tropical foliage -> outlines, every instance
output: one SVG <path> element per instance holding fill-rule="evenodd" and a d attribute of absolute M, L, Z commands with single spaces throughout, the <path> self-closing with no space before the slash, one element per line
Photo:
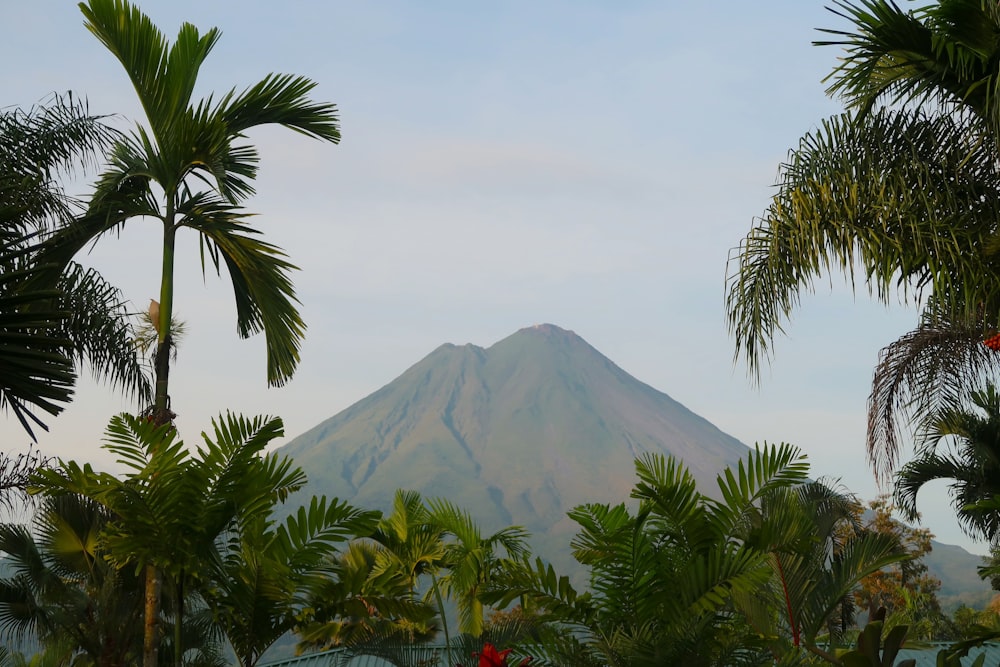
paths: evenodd
<path fill-rule="evenodd" d="M 73 494 L 44 498 L 36 515 L 33 530 L 18 524 L 0 524 L 0 551 L 5 552 L 13 574 L 0 581 L 0 626 L 5 634 L 24 642 L 34 637 L 52 650 L 54 644 L 63 655 L 85 654 L 93 665 L 126 665 L 135 663 L 141 658 L 142 614 L 142 584 L 132 571 L 116 569 L 102 557 L 98 536 L 112 518 L 111 513 L 95 501 Z"/>
<path fill-rule="evenodd" d="M 72 100 L 0 117 L 0 402 L 27 428 L 44 424 L 31 410 L 56 413 L 69 398 L 79 361 L 152 405 L 141 416 L 119 415 L 108 426 L 105 445 L 125 472 L 116 476 L 69 460 L 33 471 L 30 489 L 40 497 L 33 525 L 0 524 L 0 547 L 8 567 L 0 583 L 0 632 L 44 645 L 33 661 L 62 665 L 218 665 L 225 645 L 244 667 L 252 667 L 283 634 L 296 633 L 301 648 L 340 646 L 405 666 L 444 658 L 448 664 L 717 665 L 891 664 L 906 635 L 934 612 L 933 585 L 920 561 L 929 535 L 900 528 L 881 505 L 870 522 L 853 496 L 810 478 L 804 457 L 792 445 L 760 446 L 744 461 L 719 475 L 714 496 L 699 489 L 681 461 L 648 453 L 635 461 L 637 479 L 628 504 L 581 504 L 568 514 L 581 527 L 570 548 L 591 577 L 585 591 L 528 552 L 526 532 L 511 526 L 487 535 L 470 514 L 443 499 L 400 490 L 387 516 L 321 496 L 288 513 L 280 507 L 305 485 L 306 475 L 287 458 L 266 451 L 284 428 L 278 418 L 222 415 L 191 449 L 172 425 L 168 379 L 180 325 L 174 316 L 174 247 L 181 228 L 198 234 L 204 260 L 233 281 L 239 335 L 266 334 L 268 383 L 279 386 L 294 374 L 304 329 L 289 276 L 294 267 L 279 248 L 261 240 L 245 211 L 260 157 L 244 138 L 253 127 L 276 124 L 324 141 L 339 141 L 335 106 L 311 101 L 313 81 L 273 73 L 244 90 L 194 100 L 198 74 L 220 33 L 184 24 L 171 44 L 142 12 L 125 0 L 90 0 L 80 5 L 88 28 L 123 65 L 145 110 L 145 122 L 129 134 L 115 135 Z M 756 373 L 803 290 L 832 269 L 864 273 L 870 291 L 885 302 L 897 291 L 923 308 L 918 328 L 884 349 L 871 396 L 869 452 L 881 475 L 897 462 L 897 418 L 911 412 L 925 420 L 920 457 L 900 470 L 896 500 L 915 518 L 917 491 L 930 479 L 952 478 L 959 516 L 970 533 L 997 541 L 1000 498 L 995 431 L 1000 399 L 992 384 L 971 393 L 972 381 L 993 375 L 1000 342 L 1000 275 L 995 238 L 1000 201 L 995 61 L 1000 52 L 1000 8 L 973 0 L 947 0 L 907 13 L 889 0 L 843 0 L 835 8 L 854 28 L 830 33 L 848 54 L 831 78 L 831 93 L 843 95 L 852 112 L 827 121 L 792 152 L 770 207 L 737 250 L 728 280 L 729 321 L 739 350 Z M 72 262 L 81 248 L 137 218 L 157 219 L 163 227 L 159 300 L 150 311 L 155 389 L 146 382 L 118 292 Z M 85 210 L 63 195 L 55 176 L 107 148 L 108 163 Z M 0 461 L 0 490 L 23 487 L 28 464 Z M 854 619 L 859 607 L 873 620 L 859 633 Z M 961 407 L 967 397 L 984 415 Z M 428 644 L 443 633 L 442 651 Z M 0 665 L 17 657 L 2 649 Z"/>
<path fill-rule="evenodd" d="M 131 134 L 116 137 L 86 212 L 45 239 L 37 259 L 48 276 L 62 272 L 84 247 L 136 218 L 154 219 L 162 222 L 161 277 L 156 328 L 158 340 L 154 363 L 155 386 L 148 412 L 159 425 L 172 421 L 168 382 L 174 339 L 174 275 L 176 235 L 180 229 L 192 229 L 200 236 L 203 271 L 206 258 L 218 273 L 225 264 L 233 286 L 237 312 L 237 328 L 243 338 L 263 330 L 266 340 L 269 384 L 283 384 L 294 372 L 305 327 L 298 313 L 289 272 L 294 268 L 279 248 L 260 240 L 241 205 L 252 194 L 259 156 L 253 146 L 240 142 L 251 128 L 274 123 L 312 137 L 335 142 L 340 139 L 335 106 L 313 102 L 307 97 L 316 84 L 303 77 L 271 74 L 241 93 L 234 89 L 218 98 L 192 99 L 201 66 L 219 38 L 219 30 L 212 28 L 203 35 L 191 24 L 182 25 L 172 45 L 146 15 L 126 0 L 92 0 L 80 4 L 86 26 L 120 62 L 134 87 L 146 116 L 147 126 L 138 125 Z M 147 572 L 147 636 L 143 665 L 156 666 L 155 625 L 161 582 L 158 567 L 151 563 Z"/>
<path fill-rule="evenodd" d="M 485 537 L 471 515 L 443 499 L 424 500 L 419 493 L 400 490 L 395 496 L 392 511 L 380 520 L 370 537 L 353 542 L 336 563 L 334 576 L 316 588 L 313 605 L 324 620 L 302 630 L 303 645 L 317 647 L 348 645 L 356 651 L 369 651 L 384 657 L 400 649 L 431 640 L 441 631 L 448 647 L 455 643 L 457 652 L 465 652 L 466 643 L 477 640 L 484 631 L 484 606 L 479 596 L 507 560 L 527 555 L 526 533 L 519 527 L 509 527 Z M 453 639 L 449 630 L 447 601 L 457 605 L 460 636 Z"/>
<path fill-rule="evenodd" d="M 337 544 L 373 530 L 378 513 L 361 511 L 337 500 L 315 499 L 280 523 L 273 518 L 274 508 L 305 483 L 305 475 L 286 457 L 263 453 L 263 449 L 283 432 L 280 419 L 259 417 L 252 420 L 228 414 L 213 422 L 213 436 L 203 434 L 203 444 L 192 454 L 170 424 L 160 425 L 147 418 L 122 415 L 112 419 L 106 434 L 106 447 L 128 471 L 123 479 L 70 461 L 37 474 L 34 490 L 52 498 L 73 494 L 98 502 L 111 517 L 99 533 L 103 559 L 118 569 L 138 575 L 152 566 L 164 574 L 174 623 L 170 639 L 175 664 L 180 665 L 186 653 L 183 630 L 188 605 L 201 612 L 226 637 L 243 665 L 250 666 L 283 633 L 305 620 L 306 596 L 311 585 L 325 574 L 325 561 L 335 553 Z"/>
<path fill-rule="evenodd" d="M 575 558 L 591 570 L 591 592 L 581 593 L 541 561 L 506 567 L 486 598 L 504 603 L 522 599 L 550 623 L 542 641 L 529 646 L 533 654 L 562 665 L 651 665 L 674 664 L 711 665 L 768 664 L 777 659 L 801 659 L 806 651 L 835 660 L 818 646 L 820 635 L 862 577 L 905 556 L 895 539 L 865 533 L 838 545 L 832 544 L 837 523 L 851 515 L 841 509 L 848 500 L 806 479 L 807 466 L 794 446 L 759 447 L 745 463 L 719 477 L 721 501 L 700 494 L 690 473 L 675 459 L 647 455 L 636 461 L 638 480 L 631 497 L 639 503 L 635 512 L 624 505 L 583 505 L 569 513 L 582 527 L 573 544 Z"/>
<path fill-rule="evenodd" d="M 854 605 L 871 620 L 881 610 L 885 610 L 884 626 L 887 631 L 898 625 L 908 625 L 910 637 L 920 640 L 954 639 L 955 631 L 953 623 L 944 615 L 937 595 L 941 587 L 941 581 L 930 574 L 925 558 L 932 550 L 932 536 L 929 530 L 910 526 L 895 518 L 896 508 L 885 495 L 868 503 L 861 515 L 862 506 L 858 506 L 858 522 L 865 530 L 893 536 L 905 549 L 908 558 L 864 577 L 853 596 Z"/>
<path fill-rule="evenodd" d="M 86 26 L 120 62 L 133 85 L 144 110 L 148 126 L 138 126 L 131 134 L 118 138 L 110 150 L 108 169 L 101 175 L 85 215 L 47 240 L 43 260 L 61 267 L 87 245 L 135 218 L 158 219 L 163 227 L 158 333 L 160 341 L 156 361 L 155 411 L 160 421 L 168 420 L 168 378 L 172 331 L 175 238 L 182 228 L 199 234 L 203 255 L 218 272 L 225 266 L 232 282 L 237 309 L 237 328 L 243 338 L 263 330 L 267 340 L 268 382 L 282 385 L 294 372 L 304 326 L 295 307 L 295 297 L 288 273 L 294 268 L 277 247 L 260 240 L 241 205 L 252 194 L 259 156 L 253 146 L 240 142 L 251 128 L 274 123 L 311 137 L 335 142 L 340 139 L 335 105 L 313 102 L 307 97 L 316 84 L 303 77 L 271 74 L 241 93 L 234 89 L 218 98 L 192 99 L 201 66 L 221 35 L 214 27 L 202 35 L 194 25 L 184 23 L 172 45 L 143 12 L 125 0 L 93 0 L 81 4 Z"/>
<path fill-rule="evenodd" d="M 835 12 L 851 24 L 847 30 L 827 30 L 831 43 L 847 51 L 830 77 L 830 93 L 843 98 L 850 112 L 824 121 L 817 130 L 804 136 L 781 168 L 778 190 L 767 210 L 734 252 L 728 273 L 727 306 L 738 355 L 744 355 L 755 375 L 770 354 L 774 336 L 818 277 L 837 269 L 853 279 L 857 271 L 874 297 L 887 304 L 897 296 L 924 308 L 918 327 L 884 349 L 876 370 L 869 406 L 868 452 L 877 474 L 886 479 L 898 462 L 898 425 L 908 414 L 919 419 L 965 396 L 969 381 L 996 371 L 994 352 L 982 344 L 1000 329 L 1000 276 L 995 239 L 1000 210 L 1000 174 L 997 145 L 1000 118 L 995 63 L 1000 47 L 993 36 L 1000 27 L 1000 9 L 978 0 L 944 0 L 906 11 L 891 0 L 849 0 L 836 3 Z"/>
<path fill-rule="evenodd" d="M 113 134 L 79 101 L 69 96 L 51 98 L 44 106 L 0 111 L 0 379 L 0 406 L 11 411 L 31 436 L 35 427 L 46 427 L 39 411 L 55 416 L 71 398 L 78 367 L 86 362 L 97 376 L 141 399 L 151 397 L 151 386 L 130 342 L 131 330 L 122 295 L 95 272 L 68 261 L 54 270 L 41 255 L 44 241 L 67 226 L 82 206 L 63 192 L 58 179 L 75 168 L 91 166 L 100 150 L 110 144 Z"/>
<path fill-rule="evenodd" d="M 917 518 L 917 496 L 923 485 L 936 480 L 949 480 L 953 506 L 963 530 L 972 537 L 996 543 L 1000 538 L 1000 510 L 989 503 L 1000 494 L 1000 394 L 991 382 L 984 389 L 971 392 L 971 401 L 976 409 L 944 408 L 937 413 L 926 429 L 917 457 L 901 468 L 896 479 L 896 500 L 911 520 Z"/>

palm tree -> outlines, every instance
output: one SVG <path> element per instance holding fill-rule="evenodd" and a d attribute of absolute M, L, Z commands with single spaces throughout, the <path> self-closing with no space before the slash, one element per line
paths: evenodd
<path fill-rule="evenodd" d="M 515 526 L 505 528 L 484 538 L 479 527 L 468 512 L 457 507 L 445 499 L 436 498 L 428 501 L 430 522 L 442 529 L 445 542 L 445 548 L 442 564 L 446 572 L 434 582 L 438 592 L 458 603 L 459 632 L 477 637 L 482 634 L 484 627 L 484 608 L 478 593 L 487 586 L 500 567 L 501 557 L 497 549 L 502 549 L 506 559 L 520 560 L 528 554 L 527 542 L 528 534 L 523 528 Z"/>
<path fill-rule="evenodd" d="M 251 420 L 230 414 L 213 421 L 213 437 L 203 434 L 204 444 L 192 455 L 171 424 L 160 425 L 147 418 L 119 415 L 112 419 L 106 432 L 106 447 L 128 471 L 124 478 L 94 471 L 88 464 L 83 466 L 71 461 L 37 473 L 34 490 L 48 495 L 79 494 L 99 502 L 116 516 L 100 533 L 106 560 L 118 567 L 165 573 L 174 601 L 174 662 L 180 666 L 184 651 L 182 631 L 186 604 L 191 594 L 201 594 L 206 601 L 223 599 L 227 584 L 222 581 L 239 562 L 241 547 L 238 536 L 247 534 L 281 502 L 305 483 L 305 475 L 286 457 L 260 454 L 264 448 L 283 433 L 281 419 L 260 417 Z M 344 507 L 336 504 L 325 513 L 308 513 L 304 534 L 324 544 L 340 534 L 341 527 L 329 524 Z M 144 609 L 144 654 L 150 642 L 149 586 L 147 577 Z M 161 646 L 157 617 L 152 625 L 153 651 Z M 316 546 L 309 541 L 297 545 L 303 558 Z M 249 608 L 234 612 L 252 616 Z M 206 597 L 204 591 L 214 591 L 216 598 Z M 159 615 L 159 588 L 155 607 Z"/>
<path fill-rule="evenodd" d="M 988 384 L 984 389 L 972 392 L 971 399 L 977 410 L 945 409 L 938 413 L 923 437 L 920 454 L 900 469 L 896 477 L 895 496 L 900 508 L 910 520 L 918 519 L 917 496 L 924 484 L 941 479 L 951 480 L 950 488 L 952 500 L 961 527 L 971 538 L 988 540 L 995 545 L 1000 539 L 1000 511 L 990 503 L 1000 494 L 1000 394 L 994 384 Z"/>
<path fill-rule="evenodd" d="M 391 513 L 382 518 L 371 537 L 378 547 L 379 557 L 374 576 L 379 576 L 384 572 L 398 573 L 405 582 L 411 596 L 416 595 L 421 578 L 438 570 L 442 565 L 445 553 L 444 529 L 430 521 L 429 512 L 420 494 L 414 491 L 396 490 Z"/>
<path fill-rule="evenodd" d="M 484 607 L 478 596 L 499 570 L 504 557 L 520 559 L 527 554 L 526 532 L 518 527 L 509 527 L 485 537 L 470 515 L 444 499 L 424 500 L 418 492 L 400 490 L 395 494 L 392 513 L 380 520 L 376 529 L 367 539 L 355 541 L 333 566 L 335 575 L 317 589 L 311 606 L 321 609 L 321 619 L 302 631 L 302 646 L 319 647 L 346 645 L 358 652 L 369 651 L 376 655 L 388 655 L 390 651 L 410 649 L 414 642 L 429 639 L 435 631 L 433 605 L 437 609 L 447 645 L 451 645 L 444 600 L 457 602 L 460 632 L 477 638 L 483 633 Z"/>
<path fill-rule="evenodd" d="M 273 123 L 312 137 L 336 143 L 340 138 L 335 105 L 311 102 L 307 96 L 316 85 L 305 77 L 271 74 L 239 94 L 234 88 L 220 98 L 191 99 L 200 68 L 221 34 L 214 27 L 202 35 L 192 24 L 183 24 L 172 46 L 145 14 L 125 0 L 91 0 L 80 5 L 88 29 L 114 54 L 126 71 L 138 95 L 148 123 L 116 142 L 109 155 L 110 167 L 99 179 L 86 216 L 48 241 L 44 258 L 58 266 L 68 261 L 87 244 L 135 218 L 159 219 L 163 228 L 156 381 L 154 408 L 158 421 L 168 421 L 168 381 L 173 302 L 175 240 L 179 229 L 190 229 L 200 235 L 204 253 L 218 272 L 224 263 L 234 287 L 240 336 L 245 337 L 262 330 L 267 338 L 268 383 L 280 386 L 294 373 L 304 326 L 296 309 L 289 271 L 294 268 L 277 247 L 260 240 L 240 204 L 252 195 L 259 157 L 254 147 L 239 142 L 250 128 Z"/>
<path fill-rule="evenodd" d="M 201 35 L 194 25 L 183 24 L 172 46 L 148 17 L 125 0 L 91 0 L 80 4 L 87 27 L 124 66 L 142 104 L 148 124 L 116 142 L 109 156 L 110 166 L 99 179 L 87 213 L 69 227 L 47 239 L 41 261 L 54 267 L 64 267 L 84 246 L 135 218 L 159 219 L 163 228 L 159 306 L 159 342 L 154 362 L 155 390 L 150 415 L 161 425 L 171 421 L 168 383 L 173 335 L 175 241 L 179 229 L 188 228 L 199 234 L 203 253 L 219 273 L 224 263 L 232 281 L 237 309 L 237 328 L 243 338 L 263 330 L 266 338 L 268 383 L 281 386 L 295 372 L 304 326 L 296 308 L 289 272 L 295 268 L 280 249 L 259 239 L 240 204 L 252 194 L 259 156 L 253 147 L 239 142 L 249 129 L 273 123 L 312 137 L 334 142 L 340 141 L 335 105 L 312 102 L 307 96 L 316 85 L 304 77 L 271 74 L 239 94 L 234 88 L 219 99 L 191 99 L 200 68 L 221 34 L 214 28 Z M 158 570 L 152 566 L 147 573 L 147 637 L 143 665 L 156 667 L 155 627 L 161 582 Z"/>
<path fill-rule="evenodd" d="M 414 597 L 410 578 L 399 568 L 385 568 L 385 547 L 367 538 L 352 541 L 329 565 L 329 575 L 312 588 L 309 607 L 315 611 L 310 622 L 297 630 L 299 637 L 299 649 L 313 648 L 323 650 L 338 646 L 357 647 L 384 647 L 398 639 L 398 644 L 410 646 L 416 634 L 415 629 L 432 627 L 437 611 L 427 603 Z M 421 634 L 420 639 L 430 638 Z"/>
<path fill-rule="evenodd" d="M 131 343 L 132 334 L 122 295 L 92 270 L 85 270 L 71 261 L 55 271 L 39 255 L 44 240 L 71 221 L 81 207 L 63 192 L 56 179 L 77 165 L 87 168 L 98 151 L 110 144 L 114 134 L 78 100 L 71 96 L 51 98 L 44 106 L 0 112 L 0 379 L 0 406 L 10 409 L 30 436 L 34 437 L 32 426 L 46 427 L 34 409 L 56 416 L 71 398 L 78 365 L 86 362 L 97 376 L 147 402 L 153 393 Z"/>
<path fill-rule="evenodd" d="M 766 555 L 773 575 L 768 583 L 749 595 L 741 591 L 734 595 L 735 605 L 762 636 L 778 638 L 771 647 L 776 659 L 790 659 L 808 652 L 836 665 L 835 653 L 831 650 L 853 623 L 852 594 L 864 578 L 908 557 L 898 537 L 864 530 L 857 518 L 861 511 L 856 499 L 833 489 L 823 482 L 809 481 L 794 486 L 767 489 L 751 503 L 740 502 L 743 485 L 730 478 L 725 495 L 728 505 L 742 508 L 735 535 Z M 827 634 L 827 647 L 821 647 L 819 639 L 822 634 Z"/>
<path fill-rule="evenodd" d="M 203 596 L 215 623 L 221 627 L 243 667 L 254 667 L 265 651 L 286 632 L 310 624 L 312 615 L 310 599 L 316 589 L 336 575 L 336 569 L 327 565 L 337 553 L 337 546 L 357 536 L 371 533 L 378 519 L 378 512 L 360 510 L 340 501 L 314 497 L 308 507 L 302 507 L 277 526 L 269 512 L 257 514 L 242 524 L 220 549 L 219 570 L 211 575 L 209 586 L 204 587 Z"/>
<path fill-rule="evenodd" d="M 640 503 L 634 513 L 624 505 L 585 504 L 569 512 L 582 528 L 572 543 L 575 558 L 591 570 L 591 592 L 581 593 L 542 562 L 506 565 L 484 598 L 504 605 L 519 599 L 527 600 L 547 624 L 540 627 L 542 642 L 528 646 L 531 653 L 564 665 L 765 665 L 806 659 L 805 651 L 829 661 L 833 655 L 817 647 L 817 638 L 839 605 L 865 575 L 904 557 L 897 541 L 870 535 L 834 547 L 835 526 L 848 515 L 849 500 L 824 486 L 807 480 L 808 467 L 796 447 L 767 445 L 757 448 L 743 463 L 719 476 L 720 500 L 699 494 L 692 476 L 677 460 L 649 454 L 635 461 L 638 479 L 631 496 Z"/>
<path fill-rule="evenodd" d="M 729 538 L 732 526 L 722 508 L 700 494 L 690 473 L 676 459 L 650 456 L 636 460 L 637 482 L 632 495 L 641 504 L 633 514 L 625 505 L 587 504 L 575 508 L 568 513 L 582 528 L 572 543 L 574 557 L 590 569 L 591 593 L 581 593 L 541 560 L 506 565 L 483 599 L 503 606 L 517 600 L 528 605 L 544 620 L 542 642 L 530 646 L 531 654 L 559 664 L 589 665 L 726 664 L 765 664 L 769 657 L 752 630 L 731 607 L 732 596 L 742 590 L 749 593 L 766 584 L 770 575 L 765 554 Z M 791 450 L 783 450 L 773 459 L 768 452 L 762 476 L 754 479 L 754 486 L 787 484 L 803 473 Z"/>
<path fill-rule="evenodd" d="M 82 654 L 87 656 L 93 665 L 101 667 L 123 667 L 137 662 L 141 654 L 142 583 L 130 568 L 117 569 L 104 559 L 97 536 L 114 516 L 97 502 L 75 494 L 43 499 L 35 518 L 33 531 L 20 524 L 0 524 L 0 551 L 4 552 L 12 568 L 12 575 L 0 581 L 0 626 L 6 634 L 22 641 L 34 636 L 48 650 L 66 655 Z"/>
<path fill-rule="evenodd" d="M 996 370 L 996 358 L 981 343 L 1000 330 L 1000 261 L 995 240 L 1000 212 L 1000 106 L 994 93 L 999 83 L 995 66 L 1000 44 L 993 37 L 1000 28 L 1000 9 L 994 4 L 971 0 L 944 0 L 907 12 L 890 0 L 843 0 L 833 10 L 851 24 L 850 31 L 828 30 L 833 39 L 817 43 L 843 46 L 847 52 L 830 77 L 829 93 L 841 96 L 851 112 L 823 121 L 821 127 L 803 137 L 781 168 L 777 193 L 766 211 L 732 255 L 727 273 L 727 305 L 730 330 L 735 334 L 737 355 L 744 355 L 755 377 L 771 352 L 773 339 L 802 297 L 822 275 L 839 269 L 851 280 L 860 272 L 871 295 L 888 304 L 895 296 L 924 308 L 920 326 L 885 350 L 875 376 L 869 404 L 868 456 L 878 476 L 887 478 L 896 464 L 899 446 L 897 428 L 900 413 L 921 419 L 941 405 L 961 399 L 970 379 Z"/>

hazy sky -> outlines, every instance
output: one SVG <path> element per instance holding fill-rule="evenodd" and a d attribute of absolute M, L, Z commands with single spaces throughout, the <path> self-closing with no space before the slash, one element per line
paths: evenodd
<path fill-rule="evenodd" d="M 171 39 L 182 21 L 224 32 L 201 72 L 201 95 L 249 86 L 271 71 L 302 74 L 318 82 L 314 97 L 340 106 L 343 140 L 337 147 L 273 128 L 250 135 L 263 154 L 257 194 L 248 205 L 266 239 L 284 248 L 301 270 L 293 276 L 309 329 L 298 374 L 284 389 L 267 389 L 262 340 L 239 341 L 228 277 L 201 276 L 195 238 L 180 239 L 176 311 L 190 329 L 171 377 L 173 404 L 182 433 L 191 442 L 220 410 L 281 415 L 291 438 L 381 387 L 443 342 L 487 346 L 525 326 L 547 321 L 575 331 L 628 372 L 669 395 L 745 443 L 790 441 L 808 452 L 815 474 L 836 477 L 866 498 L 876 493 L 864 455 L 865 401 L 878 350 L 918 322 L 914 308 L 875 306 L 862 288 L 855 299 L 840 275 L 820 284 L 795 315 L 758 390 L 733 360 L 733 342 L 725 327 L 724 290 L 727 256 L 767 205 L 779 164 L 801 135 L 841 107 L 824 93 L 823 78 L 837 62 L 837 48 L 812 46 L 817 27 L 844 27 L 816 0 L 693 2 L 316 2 L 150 0 L 140 5 Z M 118 62 L 88 33 L 74 1 L 5 2 L 0 23 L 0 105 L 29 107 L 54 92 L 73 91 L 125 128 L 140 117 L 132 88 Z M 120 238 L 107 237 L 82 261 L 96 266 L 142 310 L 158 292 L 159 235 L 153 223 L 133 222 Z M 103 386 L 81 382 L 76 400 L 39 440 L 44 452 L 108 464 L 98 444 L 108 417 L 133 407 Z M 958 529 L 941 485 L 920 495 L 926 522 L 941 540 L 970 546 Z M 2 430 L 8 449 L 28 443 L 10 416 Z"/>

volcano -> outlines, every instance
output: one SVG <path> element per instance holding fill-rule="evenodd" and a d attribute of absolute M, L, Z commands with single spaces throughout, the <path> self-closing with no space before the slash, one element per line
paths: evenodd
<path fill-rule="evenodd" d="M 304 493 L 333 495 L 361 507 L 389 510 L 396 489 L 416 490 L 426 497 L 443 497 L 469 512 L 487 533 L 509 525 L 520 525 L 532 532 L 534 552 L 555 562 L 567 562 L 567 546 L 577 527 L 565 513 L 582 502 L 624 502 L 635 481 L 633 459 L 649 451 L 681 458 L 706 493 L 716 492 L 715 475 L 748 454 L 748 448 L 668 396 L 631 376 L 573 332 L 549 323 L 525 328 L 488 347 L 443 344 L 383 388 L 299 436 L 281 449 L 306 471 L 310 481 Z"/>

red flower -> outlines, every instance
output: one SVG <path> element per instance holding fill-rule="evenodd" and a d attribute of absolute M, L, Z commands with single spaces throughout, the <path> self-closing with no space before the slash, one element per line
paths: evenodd
<path fill-rule="evenodd" d="M 479 667 L 507 667 L 506 657 L 511 651 L 511 649 L 506 649 L 498 652 L 494 645 L 490 643 L 485 643 L 482 653 L 476 654 L 479 658 Z"/>
<path fill-rule="evenodd" d="M 479 657 L 479 667 L 509 667 L 506 659 L 507 655 L 511 653 L 511 649 L 506 649 L 499 652 L 495 646 L 490 643 L 485 643 L 481 653 L 474 653 L 473 655 Z M 524 667 L 530 665 L 532 657 L 526 657 L 520 662 L 518 667 Z"/>

